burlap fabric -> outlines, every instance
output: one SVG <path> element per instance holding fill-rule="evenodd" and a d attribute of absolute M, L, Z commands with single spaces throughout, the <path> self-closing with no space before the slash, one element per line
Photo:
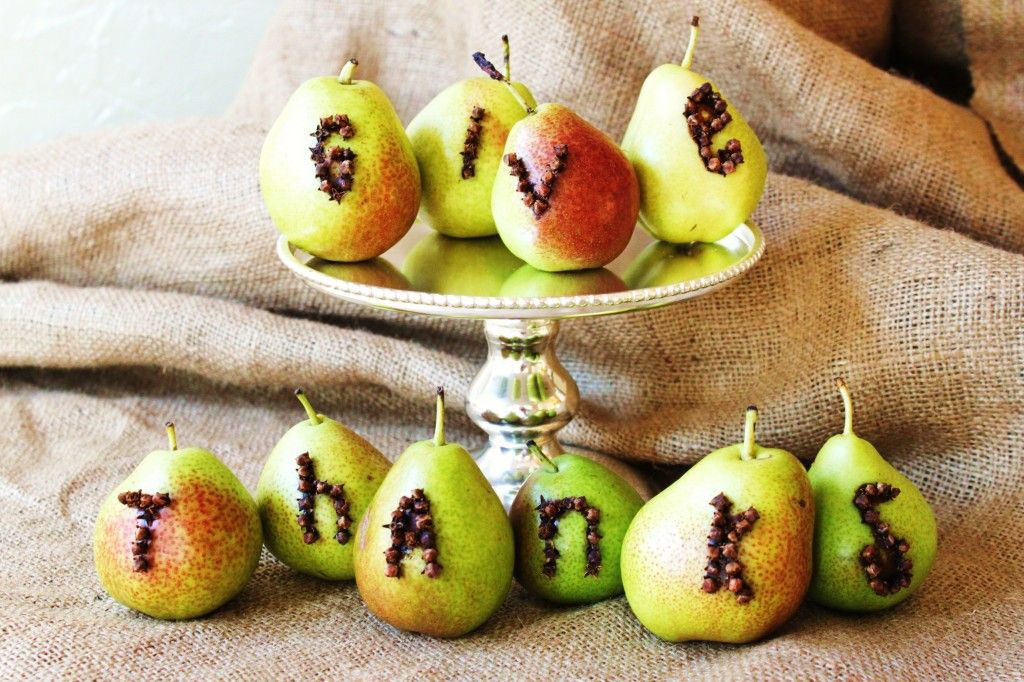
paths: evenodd
<path fill-rule="evenodd" d="M 258 53 L 240 96 L 225 117 L 88 134 L 0 158 L 0 632 L 0 676 L 175 677 L 574 678 L 1012 678 L 1021 676 L 1024 600 L 1021 544 L 1024 467 L 1024 206 L 1020 168 L 1024 118 L 1023 11 L 1015 2 L 914 0 L 826 5 L 809 0 L 686 2 L 381 3 L 376 0 L 310 3 L 287 1 Z M 565 101 L 615 137 L 624 129 L 643 78 L 653 65 L 680 58 L 689 15 L 704 17 L 697 69 L 715 79 L 763 135 L 774 171 L 756 218 L 767 235 L 768 255 L 743 281 L 712 296 L 658 311 L 566 324 L 560 351 L 585 396 L 582 416 L 564 433 L 568 443 L 660 467 L 690 463 L 710 449 L 737 439 L 744 405 L 762 406 L 762 439 L 809 460 L 842 418 L 830 378 L 844 374 L 856 392 L 859 430 L 923 488 L 940 518 L 940 552 L 932 577 L 917 596 L 888 613 L 849 617 L 806 604 L 778 635 L 754 646 L 666 645 L 644 631 L 621 598 L 585 608 L 549 608 L 514 589 L 503 609 L 477 633 L 458 641 L 434 641 L 397 632 L 366 614 L 355 588 L 297 576 L 267 555 L 246 591 L 218 613 L 193 623 L 160 623 L 133 613 L 106 597 L 93 573 L 89 533 L 100 500 L 162 436 L 163 421 L 175 418 L 183 443 L 212 446 L 252 489 L 272 443 L 301 415 L 287 391 L 302 384 L 322 408 L 358 428 L 391 456 L 430 431 L 432 386 L 445 383 L 457 407 L 484 352 L 476 324 L 385 314 L 334 302 L 300 285 L 272 256 L 274 233 L 257 194 L 256 165 L 263 133 L 295 85 L 358 54 L 363 75 L 383 85 L 406 122 L 443 85 L 474 72 L 467 55 L 477 48 L 497 53 L 500 32 L 512 35 L 515 73 L 543 100 Z M 451 416 L 454 437 L 477 438 L 458 409 Z"/>

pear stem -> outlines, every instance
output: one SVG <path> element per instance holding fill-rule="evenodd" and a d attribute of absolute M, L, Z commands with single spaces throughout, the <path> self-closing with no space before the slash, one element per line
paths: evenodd
<path fill-rule="evenodd" d="M 176 432 L 175 426 L 173 422 L 169 421 L 165 424 L 169 445 L 169 450 L 174 451 L 178 448 Z"/>
<path fill-rule="evenodd" d="M 853 405 L 850 393 L 844 379 L 837 377 L 835 382 L 841 394 L 844 404 L 845 417 L 843 435 L 853 435 Z"/>
<path fill-rule="evenodd" d="M 507 34 L 501 36 L 503 47 L 504 75 L 505 81 L 511 82 L 510 59 L 510 46 L 508 36 Z"/>
<path fill-rule="evenodd" d="M 530 107 L 525 100 L 513 86 L 508 78 L 496 69 L 496 67 L 488 60 L 482 52 L 476 52 L 472 56 L 477 65 L 487 75 L 494 80 L 501 82 L 506 86 L 517 102 L 524 110 L 528 115 L 536 112 Z"/>
<path fill-rule="evenodd" d="M 756 406 L 749 406 L 746 411 L 745 419 L 744 440 L 741 449 L 741 459 L 746 460 L 753 459 L 756 446 L 755 437 L 755 430 L 758 414 Z"/>
<path fill-rule="evenodd" d="M 308 398 L 300 387 L 293 391 L 296 397 L 305 409 L 310 421 L 314 425 L 318 425 L 322 423 L 322 420 L 311 404 Z"/>
<path fill-rule="evenodd" d="M 689 40 L 687 46 L 681 65 L 684 69 L 690 69 L 692 64 L 695 49 L 699 32 L 699 16 L 694 16 L 691 21 L 691 26 Z"/>
<path fill-rule="evenodd" d="M 445 404 L 444 406 L 445 395 L 443 387 L 438 387 L 437 391 L 435 432 L 433 441 L 436 446 L 442 446 L 446 444 L 445 437 Z"/>
<path fill-rule="evenodd" d="M 353 58 L 346 63 L 342 69 L 338 77 L 339 83 L 346 85 L 351 84 L 355 70 L 358 65 L 358 60 Z"/>
<path fill-rule="evenodd" d="M 557 473 L 558 471 L 557 465 L 548 457 L 536 443 L 533 439 L 526 443 L 529 453 L 533 456 L 552 473 Z"/>

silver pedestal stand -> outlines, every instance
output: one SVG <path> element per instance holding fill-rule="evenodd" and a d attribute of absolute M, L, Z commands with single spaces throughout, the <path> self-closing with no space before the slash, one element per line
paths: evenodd
<path fill-rule="evenodd" d="M 580 396 L 575 382 L 556 357 L 555 344 L 561 320 L 576 317 L 606 315 L 657 307 L 706 294 L 740 277 L 758 261 L 764 250 L 763 236 L 754 225 L 742 225 L 718 243 L 737 255 L 733 262 L 721 270 L 696 278 L 659 286 L 598 295 L 527 298 L 465 296 L 371 286 L 333 277 L 309 267 L 310 256 L 280 238 L 276 250 L 281 261 L 307 284 L 333 297 L 377 308 L 455 318 L 483 320 L 488 350 L 487 360 L 469 387 L 465 406 L 468 415 L 488 435 L 488 444 L 476 453 L 477 463 L 508 508 L 525 478 L 539 465 L 527 452 L 525 443 L 534 439 L 549 456 L 563 453 L 556 435 L 577 413 Z M 430 229 L 418 225 L 383 257 L 399 267 L 408 251 Z M 625 253 L 608 267 L 617 274 L 652 240 L 639 230 Z"/>

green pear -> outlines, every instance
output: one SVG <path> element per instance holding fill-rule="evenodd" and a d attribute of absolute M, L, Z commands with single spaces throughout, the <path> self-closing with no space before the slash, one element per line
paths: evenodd
<path fill-rule="evenodd" d="M 639 203 L 639 192 L 633 167 L 622 151 L 608 136 L 569 108 L 559 104 L 547 103 L 535 107 L 524 100 L 504 77 L 480 52 L 473 59 L 491 78 L 501 82 L 518 99 L 526 116 L 513 125 L 506 140 L 502 162 L 493 186 L 491 206 L 498 234 L 511 252 L 537 269 L 551 272 L 602 267 L 612 261 L 625 249 L 636 226 Z"/>
<path fill-rule="evenodd" d="M 403 272 L 414 290 L 442 294 L 472 296 L 498 296 L 504 281 L 515 271 L 523 265 L 523 261 L 511 254 L 498 237 L 487 237 L 472 239 L 459 239 L 432 232 L 418 242 L 408 254 L 402 266 Z"/>
<path fill-rule="evenodd" d="M 338 263 L 315 258 L 307 263 L 310 268 L 334 278 L 348 282 L 386 288 L 405 290 L 410 289 L 410 282 L 389 262 L 379 257 L 366 261 L 351 263 Z"/>
<path fill-rule="evenodd" d="M 167 423 L 169 449 L 152 451 L 102 503 L 95 524 L 93 542 L 95 567 L 102 586 L 117 602 L 153 617 L 174 620 L 195 618 L 213 611 L 237 595 L 248 582 L 258 563 L 262 547 L 261 523 L 252 496 L 231 471 L 210 451 L 198 448 L 178 449 L 174 424 Z"/>
<path fill-rule="evenodd" d="M 666 286 L 679 283 L 694 281 L 724 271 L 743 258 L 744 252 L 731 250 L 719 244 L 696 243 L 679 245 L 661 241 L 655 241 L 646 247 L 628 267 L 623 278 L 630 288 L 642 288 Z"/>
<path fill-rule="evenodd" d="M 265 138 L 260 159 L 260 190 L 271 219 L 292 244 L 316 256 L 333 261 L 363 261 L 380 255 L 403 237 L 415 220 L 420 200 L 420 176 L 413 150 L 394 108 L 383 91 L 372 82 L 351 79 L 357 62 L 351 59 L 338 77 L 317 77 L 304 82 L 291 97 Z"/>
<path fill-rule="evenodd" d="M 444 441 L 444 395 L 439 388 L 434 439 L 414 443 L 403 452 L 385 478 L 357 529 L 355 570 L 357 587 L 371 614 L 398 628 L 439 637 L 458 637 L 479 627 L 500 607 L 511 585 L 514 559 L 514 545 L 511 525 L 501 502 L 471 456 L 462 446 Z"/>
<path fill-rule="evenodd" d="M 280 561 L 297 571 L 329 580 L 351 580 L 354 576 L 354 530 L 388 471 L 390 463 L 374 446 L 339 422 L 317 413 L 300 389 L 295 393 L 309 416 L 288 430 L 272 450 L 264 466 L 257 488 L 256 500 L 263 526 L 266 546 Z"/>
<path fill-rule="evenodd" d="M 437 231 L 453 237 L 477 237 L 497 234 L 491 208 L 491 193 L 508 133 L 512 126 L 526 115 L 514 96 L 499 83 L 484 77 L 461 80 L 443 90 L 422 109 L 409 124 L 407 132 L 419 165 L 423 188 L 420 217 Z M 537 106 L 533 96 L 522 83 L 512 82 L 512 86 L 529 106 Z M 505 46 L 505 76 L 510 79 L 507 36 L 501 36 Z"/>
<path fill-rule="evenodd" d="M 694 16 L 689 44 L 682 64 L 665 64 L 654 69 L 643 83 L 634 112 L 623 138 L 622 147 L 635 168 L 640 188 L 640 222 L 655 238 L 675 243 L 718 241 L 749 218 L 763 193 L 767 170 L 767 159 L 758 137 L 735 108 L 708 79 L 690 70 L 698 32 L 698 19 Z"/>
<path fill-rule="evenodd" d="M 844 432 L 831 437 L 820 450 L 809 471 L 817 513 L 815 529 L 814 570 L 809 595 L 815 602 L 833 608 L 851 611 L 874 611 L 890 607 L 906 599 L 921 586 L 931 569 L 937 550 L 937 528 L 933 511 L 916 486 L 887 462 L 871 444 L 854 433 L 852 400 L 844 381 L 836 379 L 846 407 Z"/>
<path fill-rule="evenodd" d="M 801 604 L 811 578 L 814 507 L 809 480 L 802 464 L 790 452 L 758 446 L 753 435 L 757 412 L 752 406 L 747 412 L 744 441 L 708 454 L 640 510 L 628 529 L 623 543 L 621 568 L 626 600 L 641 623 L 658 637 L 670 641 L 699 640 L 742 643 L 760 639 L 788 620 Z"/>
<path fill-rule="evenodd" d="M 593 603 L 619 594 L 623 592 L 620 566 L 622 541 L 630 522 L 643 504 L 643 499 L 630 484 L 595 460 L 568 453 L 550 460 L 534 442 L 529 441 L 529 450 L 542 464 L 525 482 L 514 500 L 509 513 L 516 541 L 515 577 L 530 594 L 558 603 Z"/>
<path fill-rule="evenodd" d="M 500 296 L 529 298 L 534 297 L 550 297 L 595 295 L 619 292 L 626 290 L 626 286 L 621 279 L 608 269 L 604 268 L 565 272 L 546 272 L 525 264 L 513 273 L 504 283 L 500 291 Z"/>

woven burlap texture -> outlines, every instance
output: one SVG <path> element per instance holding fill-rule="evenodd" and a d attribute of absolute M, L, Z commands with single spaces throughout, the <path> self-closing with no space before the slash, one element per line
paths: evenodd
<path fill-rule="evenodd" d="M 1024 553 L 1018 539 L 1024 532 L 1024 198 L 1014 160 L 1022 147 L 1024 18 L 1014 2 L 918 0 L 825 5 L 810 0 L 674 2 L 311 2 L 285 2 L 227 116 L 91 133 L 0 158 L 0 560 L 0 676 L 181 678 L 358 677 L 403 679 L 612 678 L 1014 678 L 1024 665 Z M 308 76 L 334 72 L 349 56 L 359 56 L 362 76 L 382 84 L 405 122 L 450 81 L 473 74 L 471 51 L 500 52 L 499 34 L 511 34 L 514 72 L 542 100 L 564 101 L 615 137 L 622 134 L 643 78 L 654 65 L 679 59 L 693 12 L 704 25 L 695 68 L 715 80 L 766 140 L 773 172 L 755 218 L 766 234 L 768 254 L 744 280 L 714 295 L 657 311 L 567 323 L 560 338 L 560 355 L 581 386 L 582 414 L 564 433 L 566 442 L 642 464 L 682 465 L 738 438 L 744 405 L 760 405 L 762 440 L 809 460 L 842 420 L 831 377 L 843 374 L 856 394 L 858 429 L 923 489 L 940 519 L 940 553 L 932 575 L 919 594 L 891 612 L 852 617 L 806 604 L 776 636 L 755 645 L 664 644 L 642 629 L 621 597 L 586 608 L 554 608 L 531 600 L 516 586 L 500 612 L 471 637 L 443 642 L 397 632 L 368 615 L 355 588 L 296 575 L 267 555 L 243 594 L 212 616 L 187 623 L 159 623 L 119 606 L 102 591 L 92 568 L 90 536 L 98 504 L 146 452 L 161 446 L 163 421 L 175 418 L 182 443 L 209 446 L 253 489 L 266 453 L 301 413 L 288 392 L 301 384 L 322 409 L 359 429 L 391 457 L 431 431 L 433 385 L 450 388 L 452 436 L 480 442 L 459 406 L 484 353 L 478 324 L 375 312 L 337 302 L 302 286 L 274 259 L 274 230 L 257 195 L 257 160 L 263 135 L 291 91 Z M 974 95 L 956 104 L 913 81 L 891 55 L 909 53 L 922 63 L 969 70 Z"/>

